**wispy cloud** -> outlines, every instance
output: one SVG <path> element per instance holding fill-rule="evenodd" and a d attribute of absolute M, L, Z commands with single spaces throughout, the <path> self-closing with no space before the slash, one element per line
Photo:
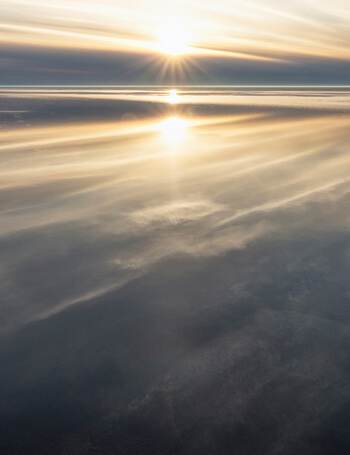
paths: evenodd
<path fill-rule="evenodd" d="M 99 52 L 119 52 L 152 56 L 161 62 L 162 34 L 163 28 L 173 28 L 177 41 L 181 41 L 185 28 L 189 55 L 195 60 L 201 57 L 220 58 L 236 61 L 274 62 L 286 65 L 306 65 L 305 60 L 326 60 L 336 62 L 349 62 L 350 15 L 348 6 L 341 0 L 336 0 L 323 6 L 313 0 L 281 2 L 270 0 L 200 1 L 173 1 L 170 7 L 157 0 L 124 2 L 112 2 L 104 0 L 98 3 L 60 0 L 52 4 L 28 0 L 3 0 L 1 4 L 0 39 L 3 45 L 30 46 L 43 49 L 49 47 L 65 52 L 80 50 Z"/>

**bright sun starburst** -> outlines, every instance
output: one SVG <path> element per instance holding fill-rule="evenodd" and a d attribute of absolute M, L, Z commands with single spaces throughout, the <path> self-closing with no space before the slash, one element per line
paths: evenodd
<path fill-rule="evenodd" d="M 179 56 L 185 54 L 189 51 L 188 42 L 188 37 L 187 28 L 184 23 L 182 23 L 174 19 L 167 22 L 160 34 L 160 41 L 158 46 L 158 50 L 170 56 Z"/>

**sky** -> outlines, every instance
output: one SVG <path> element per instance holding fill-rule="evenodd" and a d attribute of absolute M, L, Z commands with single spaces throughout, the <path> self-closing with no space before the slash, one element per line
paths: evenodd
<path fill-rule="evenodd" d="M 74 0 L 58 0 L 50 3 L 42 0 L 0 0 L 0 85 L 50 85 L 65 84 L 80 85 L 99 84 L 106 85 L 143 84 L 218 85 L 222 84 L 249 85 L 349 85 L 350 63 L 350 7 L 347 0 L 337 0 L 321 3 L 315 0 L 291 0 L 284 2 L 277 0 L 213 0 L 164 2 L 159 0 L 102 0 L 98 1 Z"/>

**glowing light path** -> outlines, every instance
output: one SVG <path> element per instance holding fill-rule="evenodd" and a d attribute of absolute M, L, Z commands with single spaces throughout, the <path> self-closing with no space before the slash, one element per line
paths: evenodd
<path fill-rule="evenodd" d="M 187 125 L 187 121 L 178 117 L 170 117 L 161 123 L 160 127 L 163 132 L 165 138 L 169 143 L 174 144 L 178 143 L 184 138 Z"/>

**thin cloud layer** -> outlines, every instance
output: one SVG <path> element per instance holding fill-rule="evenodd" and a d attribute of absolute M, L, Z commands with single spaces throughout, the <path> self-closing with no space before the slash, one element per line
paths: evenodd
<path fill-rule="evenodd" d="M 331 4 L 321 5 L 313 0 L 280 2 L 272 0 L 199 1 L 173 1 L 170 7 L 159 1 L 112 2 L 105 0 L 98 3 L 60 0 L 54 3 L 26 0 L 1 0 L 0 40 L 1 44 L 0 60 L 2 69 L 0 84 L 155 84 L 194 84 L 262 84 L 329 85 L 348 84 L 349 64 L 350 15 L 348 5 L 342 0 L 335 0 Z M 176 42 L 182 44 L 183 49 L 174 47 Z M 185 54 L 173 58 L 179 50 Z M 21 75 L 21 68 L 27 78 Z M 140 67 L 144 73 L 140 77 Z M 254 77 L 249 76 L 254 71 Z"/>

